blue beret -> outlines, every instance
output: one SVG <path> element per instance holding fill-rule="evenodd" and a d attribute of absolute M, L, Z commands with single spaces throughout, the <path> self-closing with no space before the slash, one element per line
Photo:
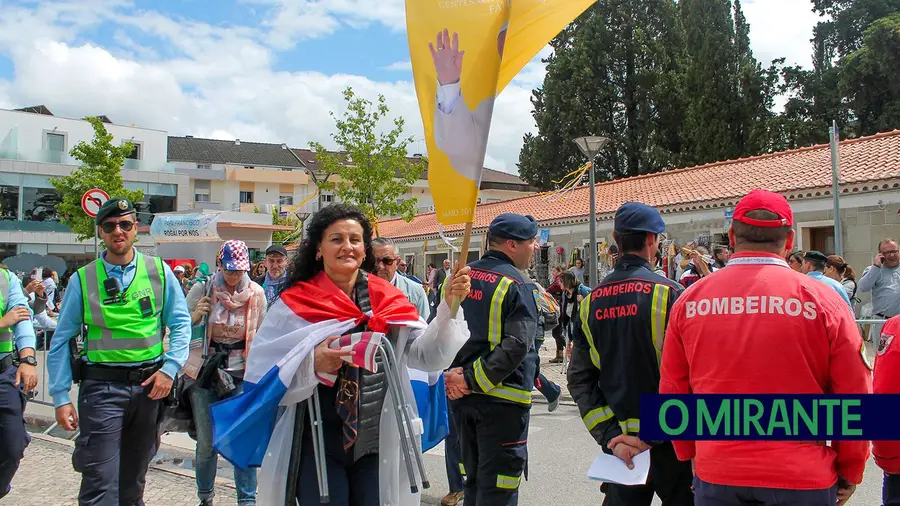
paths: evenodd
<path fill-rule="evenodd" d="M 538 225 L 536 220 L 532 216 L 509 213 L 498 215 L 491 223 L 489 229 L 489 233 L 493 236 L 509 239 L 523 241 L 529 240 L 535 238 L 538 233 Z"/>
<path fill-rule="evenodd" d="M 114 198 L 109 199 L 101 206 L 95 219 L 95 223 L 99 226 L 105 219 L 112 217 L 116 217 L 128 215 L 136 212 L 135 208 L 129 200 L 124 198 Z"/>
<path fill-rule="evenodd" d="M 658 210 L 655 208 L 645 204 L 637 202 L 627 202 L 620 207 L 616 213 L 614 228 L 616 232 L 644 232 L 658 234 L 664 232 L 665 228 L 664 222 Z"/>

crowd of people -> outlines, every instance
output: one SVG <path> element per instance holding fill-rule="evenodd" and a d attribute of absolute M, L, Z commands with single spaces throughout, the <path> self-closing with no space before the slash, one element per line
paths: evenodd
<path fill-rule="evenodd" d="M 583 261 L 551 268 L 553 279 L 546 289 L 528 274 L 539 251 L 536 219 L 512 213 L 495 217 L 489 227 L 485 254 L 468 265 L 429 266 L 424 281 L 411 274 L 392 240 L 376 236 L 362 210 L 343 204 L 330 205 L 310 218 L 305 239 L 292 257 L 281 245 L 268 248 L 264 262 L 253 266 L 246 243 L 230 239 L 221 246 L 214 271 L 169 265 L 134 248 L 138 218 L 130 200 L 113 197 L 100 208 L 95 224 L 106 249 L 99 259 L 71 273 L 64 295 L 51 271 L 21 280 L 4 269 L 0 278 L 0 405 L 0 497 L 6 494 L 28 442 L 20 394 L 36 388 L 36 312 L 55 317 L 55 333 L 46 359 L 57 422 L 65 430 L 79 430 L 71 463 L 82 476 L 79 505 L 143 505 L 145 474 L 160 445 L 160 423 L 176 409 L 189 410 L 189 432 L 196 441 L 196 485 L 201 506 L 213 505 L 218 455 L 233 462 L 237 504 L 320 504 L 322 471 L 327 471 L 330 505 L 420 505 L 419 485 L 403 466 L 402 439 L 409 429 L 387 412 L 398 390 L 365 343 L 376 333 L 393 344 L 403 390 L 410 390 L 408 369 L 442 375 L 448 400 L 450 432 L 445 441 L 449 491 L 442 505 L 517 505 L 519 488 L 528 468 L 528 431 L 534 388 L 547 398 L 548 411 L 557 409 L 561 389 L 541 373 L 538 351 L 549 331 L 557 351 L 553 364 L 570 358 L 566 382 L 589 433 L 603 450 L 631 466 L 636 455 L 650 451 L 651 467 L 646 486 L 603 483 L 604 505 L 649 505 L 657 494 L 665 505 L 844 504 L 859 484 L 870 452 L 868 441 L 798 442 L 649 441 L 641 437 L 640 395 L 655 393 L 687 394 L 794 393 L 844 394 L 900 393 L 900 350 L 890 345 L 900 324 L 900 255 L 896 240 L 885 239 L 858 281 L 842 257 L 794 250 L 793 214 L 784 196 L 755 190 L 737 204 L 727 246 L 686 244 L 674 258 L 661 252 L 665 223 L 656 208 L 630 201 L 616 212 L 610 260 L 598 286 L 586 285 Z M 888 320 L 879 333 L 874 378 L 853 313 L 857 292 L 872 292 L 872 317 Z M 900 504 L 900 443 L 874 442 L 875 461 L 884 471 L 884 505 Z M 266 434 L 257 441 L 230 440 L 226 434 L 245 434 L 248 425 Z M 306 417 L 309 402 L 322 407 L 315 436 Z M 727 299 L 733 304 L 710 312 L 711 301 Z M 791 300 L 805 309 L 802 316 L 789 310 Z M 69 390 L 78 382 L 77 410 Z"/>

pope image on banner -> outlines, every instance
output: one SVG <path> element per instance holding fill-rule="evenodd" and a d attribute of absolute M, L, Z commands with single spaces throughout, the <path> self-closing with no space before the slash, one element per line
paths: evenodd
<path fill-rule="evenodd" d="M 448 0 L 407 0 L 406 7 L 411 60 L 429 155 L 429 181 L 439 222 L 444 225 L 473 222 L 474 214 L 496 97 L 522 69 L 554 37 L 589 6 L 594 0 L 494 0 L 472 1 Z"/>

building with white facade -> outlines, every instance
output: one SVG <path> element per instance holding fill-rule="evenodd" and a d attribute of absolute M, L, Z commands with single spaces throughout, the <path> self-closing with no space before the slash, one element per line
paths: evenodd
<path fill-rule="evenodd" d="M 55 209 L 62 199 L 50 183 L 50 178 L 68 175 L 81 164 L 68 154 L 80 141 L 91 142 L 94 133 L 91 124 L 84 120 L 55 116 L 43 105 L 14 110 L 0 110 L 0 260 L 25 254 L 55 257 L 51 263 L 58 266 L 62 260 L 69 269 L 80 266 L 94 257 L 94 241 L 79 242 L 68 227 L 60 223 Z M 122 172 L 126 188 L 144 190 L 144 202 L 137 203 L 140 221 L 148 224 L 153 214 L 188 208 L 189 178 L 176 172 L 167 159 L 167 132 L 160 130 L 115 124 L 104 116 L 98 115 L 104 120 L 107 131 L 113 135 L 116 143 L 132 142 L 136 147 L 125 163 Z"/>

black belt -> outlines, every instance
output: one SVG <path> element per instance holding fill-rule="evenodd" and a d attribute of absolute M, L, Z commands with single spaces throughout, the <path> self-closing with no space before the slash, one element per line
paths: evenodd
<path fill-rule="evenodd" d="M 5 371 L 14 364 L 14 359 L 12 353 L 0 360 L 0 373 Z"/>
<path fill-rule="evenodd" d="M 148 366 L 140 367 L 112 367 L 93 364 L 85 364 L 83 368 L 82 379 L 101 381 L 140 384 L 148 379 L 162 367 L 162 362 Z"/>
<path fill-rule="evenodd" d="M 237 350 L 242 350 L 246 349 L 246 341 L 241 341 L 230 344 L 215 343 L 214 341 L 211 346 L 218 352 L 227 352 Z"/>

